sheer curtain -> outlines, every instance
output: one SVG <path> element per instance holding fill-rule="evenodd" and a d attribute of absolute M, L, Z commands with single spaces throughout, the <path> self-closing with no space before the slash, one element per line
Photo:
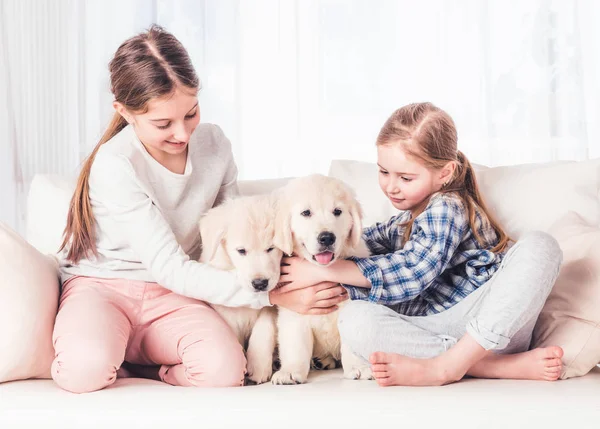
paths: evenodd
<path fill-rule="evenodd" d="M 107 64 L 120 42 L 156 22 L 175 34 L 188 49 L 204 85 L 200 95 L 203 121 L 218 123 L 232 141 L 241 179 L 273 178 L 326 171 L 332 158 L 375 160 L 374 141 L 381 125 L 395 108 L 414 101 L 432 101 L 448 111 L 458 124 L 460 148 L 475 162 L 492 166 L 530 162 L 600 157 L 600 32 L 596 24 L 600 19 L 600 4 L 593 0 L 568 1 L 554 0 L 432 0 L 419 2 L 388 0 L 178 0 L 106 0 L 99 2 L 68 0 L 0 0 L 0 96 L 7 102 L 0 106 L 0 220 L 23 232 L 26 195 L 31 178 L 38 173 L 76 176 L 80 163 L 96 143 L 112 113 Z"/>

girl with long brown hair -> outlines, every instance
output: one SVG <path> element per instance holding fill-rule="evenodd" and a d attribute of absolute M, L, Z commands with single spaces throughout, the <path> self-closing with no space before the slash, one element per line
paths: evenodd
<path fill-rule="evenodd" d="M 63 287 L 53 336 L 55 355 L 51 371 L 53 379 L 64 389 L 79 393 L 101 389 L 113 383 L 124 361 L 144 367 L 158 367 L 156 377 L 169 384 L 184 386 L 240 386 L 244 380 L 246 360 L 241 346 L 228 326 L 209 305 L 246 306 L 256 308 L 276 304 L 307 314 L 321 314 L 334 311 L 337 303 L 346 298 L 340 285 L 325 283 L 289 294 L 273 294 L 247 291 L 238 285 L 234 273 L 219 270 L 196 261 L 201 250 L 198 223 L 202 214 L 237 192 L 237 171 L 229 141 L 217 125 L 201 124 L 198 97 L 200 82 L 186 50 L 174 36 L 158 26 L 152 26 L 149 30 L 128 39 L 119 47 L 109 65 L 115 113 L 110 125 L 83 166 L 71 202 L 62 246 L 61 277 Z"/>
<path fill-rule="evenodd" d="M 325 280 L 346 283 L 352 301 L 340 310 L 339 327 L 343 342 L 356 354 L 370 361 L 373 376 L 380 385 L 439 385 L 457 381 L 465 375 L 488 378 L 514 378 L 556 380 L 561 372 L 562 348 L 555 346 L 528 351 L 535 322 L 558 274 L 562 253 L 556 241 L 544 232 L 531 232 L 513 243 L 486 206 L 478 187 L 475 172 L 467 158 L 457 147 L 457 132 L 453 121 L 447 113 L 431 103 L 416 103 L 399 108 L 384 124 L 377 139 L 380 188 L 400 214 L 364 230 L 363 236 L 372 253 L 372 257 L 338 261 L 327 267 L 319 267 L 296 258 L 283 258 L 282 277 L 289 290 Z"/>

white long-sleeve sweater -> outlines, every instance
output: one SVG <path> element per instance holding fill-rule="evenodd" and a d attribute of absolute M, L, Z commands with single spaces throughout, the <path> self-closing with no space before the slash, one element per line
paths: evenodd
<path fill-rule="evenodd" d="M 238 286 L 233 273 L 220 270 L 196 261 L 201 248 L 198 224 L 201 215 L 230 195 L 237 193 L 237 169 L 233 159 L 230 142 L 218 126 L 210 124 L 199 124 L 190 139 L 185 174 L 175 174 L 156 161 L 146 150 L 136 135 L 132 126 L 128 126 L 100 147 L 92 166 L 89 179 L 89 194 L 96 225 L 96 244 L 99 258 L 91 256 L 73 265 L 63 257 L 61 263 L 61 278 L 63 282 L 74 275 L 104 278 L 120 278 L 155 282 L 174 292 L 211 303 L 235 307 L 242 306 L 257 308 L 270 305 L 267 293 L 250 292 Z"/>

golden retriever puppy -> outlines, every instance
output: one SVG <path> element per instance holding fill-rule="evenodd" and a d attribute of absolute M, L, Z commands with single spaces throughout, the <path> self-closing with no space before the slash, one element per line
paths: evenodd
<path fill-rule="evenodd" d="M 200 220 L 200 228 L 202 243 L 201 261 L 223 270 L 234 270 L 242 287 L 254 292 L 263 292 L 272 290 L 277 285 L 280 275 L 281 250 L 274 246 L 274 210 L 273 199 L 268 195 L 259 195 L 229 200 L 223 204 L 208 211 Z M 260 310 L 240 307 L 232 308 L 216 305 L 212 305 L 234 331 L 246 351 L 247 361 L 247 378 L 258 384 L 268 381 L 272 374 L 273 356 L 276 345 L 276 310 L 272 308 L 264 308 Z"/>
<path fill-rule="evenodd" d="M 277 200 L 275 245 L 288 255 L 292 253 L 313 263 L 321 265 L 329 265 L 338 259 L 351 256 L 364 257 L 369 255 L 368 249 L 362 238 L 362 210 L 350 187 L 340 180 L 320 175 L 312 175 L 293 180 L 278 191 Z M 281 369 L 272 376 L 272 384 L 300 384 L 306 382 L 313 357 L 319 359 L 324 369 L 334 368 L 336 362 L 341 359 L 345 377 L 352 379 L 372 379 L 372 374 L 368 364 L 355 356 L 341 344 L 337 323 L 338 317 L 337 312 L 324 315 L 301 315 L 279 307 L 278 314 L 278 344 Z"/>

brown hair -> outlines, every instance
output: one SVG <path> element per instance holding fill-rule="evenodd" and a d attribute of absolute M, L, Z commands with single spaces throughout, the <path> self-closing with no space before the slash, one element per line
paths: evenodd
<path fill-rule="evenodd" d="M 174 36 L 157 25 L 153 25 L 148 30 L 129 39 L 121 44 L 109 64 L 111 90 L 115 100 L 120 103 L 129 111 L 135 113 L 146 113 L 150 101 L 173 93 L 178 87 L 197 92 L 199 88 L 199 80 L 188 54 L 184 47 Z M 59 252 L 68 247 L 67 259 L 74 263 L 90 254 L 97 255 L 95 231 L 95 222 L 89 197 L 89 177 L 92 164 L 100 146 L 112 138 L 127 126 L 127 122 L 120 114 L 116 112 L 100 140 L 90 155 L 84 162 L 71 201 L 62 243 Z"/>
<path fill-rule="evenodd" d="M 497 235 L 498 243 L 490 250 L 497 252 L 504 251 L 511 239 L 501 227 L 488 210 L 479 191 L 474 171 L 469 161 L 463 153 L 457 149 L 457 131 L 453 120 L 446 112 L 431 103 L 415 103 L 403 107 L 395 111 L 382 127 L 377 139 L 377 145 L 384 145 L 400 143 L 407 154 L 419 160 L 428 169 L 439 170 L 452 161 L 456 162 L 456 169 L 451 179 L 442 188 L 440 192 L 457 194 L 464 202 L 468 211 L 470 226 L 477 240 L 481 245 L 485 245 L 477 230 L 476 223 L 477 212 L 487 219 Z M 426 199 L 420 206 L 413 210 L 411 218 L 405 225 L 404 240 L 407 241 L 410 237 L 413 221 L 427 206 L 430 199 Z"/>

